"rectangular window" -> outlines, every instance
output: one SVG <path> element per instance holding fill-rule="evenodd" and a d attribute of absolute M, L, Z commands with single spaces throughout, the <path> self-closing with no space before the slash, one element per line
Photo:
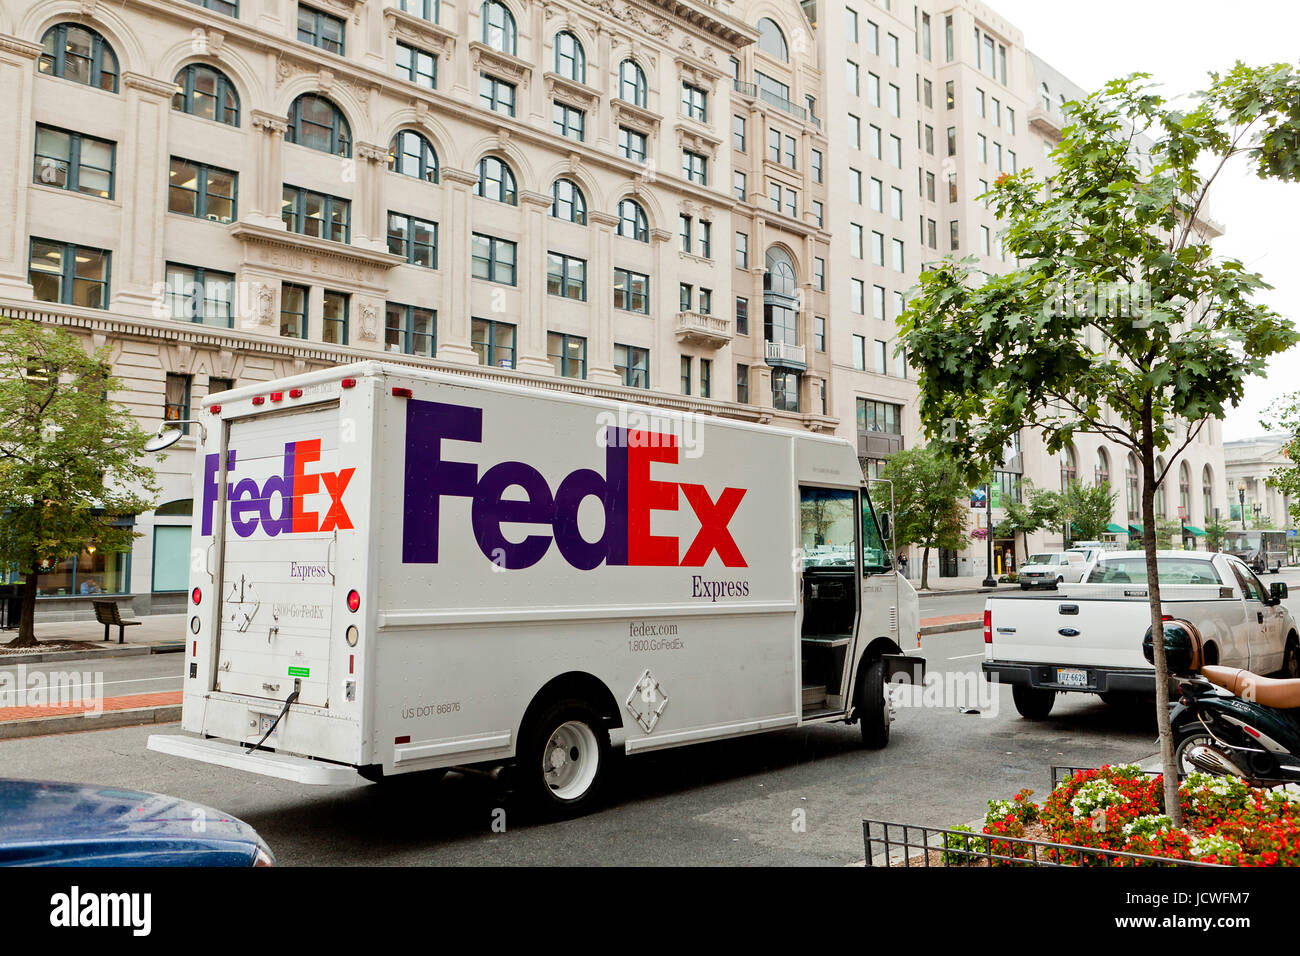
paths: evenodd
<path fill-rule="evenodd" d="M 389 302 L 386 304 L 385 351 L 415 355 L 432 358 L 436 350 L 436 310 Z"/>
<path fill-rule="evenodd" d="M 865 287 L 862 280 L 855 278 L 851 280 L 851 309 L 854 314 L 863 314 L 865 305 L 864 297 Z"/>
<path fill-rule="evenodd" d="M 1001 125 L 1001 102 L 995 97 L 991 99 L 993 125 L 1000 127 Z"/>
<path fill-rule="evenodd" d="M 238 18 L 238 4 L 237 0 L 189 0 L 193 3 L 202 7 L 234 18 Z"/>
<path fill-rule="evenodd" d="M 180 422 L 189 420 L 192 383 L 192 375 L 168 373 L 165 377 L 164 420 Z M 190 427 L 188 423 L 180 426 L 182 434 L 188 435 Z"/>
<path fill-rule="evenodd" d="M 343 20 L 318 10 L 299 4 L 297 14 L 297 37 L 299 41 L 340 56 L 344 55 L 345 24 Z"/>
<path fill-rule="evenodd" d="M 937 225 L 935 220 L 931 219 L 927 219 L 927 236 L 926 243 L 930 249 L 937 249 Z"/>
<path fill-rule="evenodd" d="M 867 78 L 867 95 L 868 101 L 873 107 L 880 108 L 881 102 L 880 77 L 874 73 L 868 71 Z"/>
<path fill-rule="evenodd" d="M 958 220 L 950 220 L 950 250 L 957 250 L 959 247 L 959 224 Z"/>
<path fill-rule="evenodd" d="M 399 77 L 419 86 L 432 90 L 437 89 L 437 56 L 398 41 L 396 48 L 396 68 Z"/>
<path fill-rule="evenodd" d="M 896 118 L 901 117 L 901 89 L 896 85 L 892 83 L 888 85 L 888 106 L 890 114 Z"/>
<path fill-rule="evenodd" d="M 873 287 L 873 317 L 882 320 L 886 319 L 885 308 L 885 289 L 878 285 Z"/>
<path fill-rule="evenodd" d="M 707 93 L 702 89 L 683 82 L 682 87 L 682 112 L 689 118 L 701 123 L 707 123 Z"/>
<path fill-rule="evenodd" d="M 785 138 L 785 165 L 792 169 L 797 169 L 797 145 L 796 140 L 792 137 L 787 135 Z"/>
<path fill-rule="evenodd" d="M 698 302 L 698 311 L 705 316 L 711 314 L 712 289 L 701 288 L 699 291 Z"/>
<path fill-rule="evenodd" d="M 748 269 L 749 263 L 748 234 L 736 232 L 735 237 L 735 267 L 739 269 Z"/>
<path fill-rule="evenodd" d="M 36 128 L 33 179 L 36 183 L 110 199 L 114 198 L 115 143 L 78 133 L 38 124 Z"/>
<path fill-rule="evenodd" d="M 517 261 L 517 246 L 515 242 L 481 234 L 475 232 L 472 236 L 472 277 L 509 285 L 516 285 Z"/>
<path fill-rule="evenodd" d="M 111 256 L 109 251 L 33 237 L 30 245 L 29 278 L 36 300 L 101 309 L 108 308 Z"/>
<path fill-rule="evenodd" d="M 790 218 L 798 218 L 798 195 L 797 191 L 787 187 L 785 191 L 785 201 L 786 213 Z"/>
<path fill-rule="evenodd" d="M 874 125 L 869 125 L 868 136 L 869 153 L 873 158 L 878 160 L 882 159 L 882 131 Z"/>
<path fill-rule="evenodd" d="M 921 54 L 927 61 L 931 59 L 931 18 L 929 13 L 921 13 L 921 33 L 920 38 Z"/>
<path fill-rule="evenodd" d="M 387 227 L 387 248 L 390 253 L 403 257 L 408 263 L 432 269 L 437 269 L 437 253 L 438 223 L 407 215 L 389 211 Z"/>
<path fill-rule="evenodd" d="M 856 370 L 865 370 L 865 337 L 861 335 L 855 334 L 852 337 L 853 353 L 852 351 L 853 367 Z"/>
<path fill-rule="evenodd" d="M 737 115 L 733 115 L 733 148 L 740 152 L 746 152 L 746 121 L 745 117 Z"/>
<path fill-rule="evenodd" d="M 1007 128 L 1009 133 L 1015 134 L 1016 130 L 1015 121 L 1015 113 L 1014 108 L 1008 106 L 1006 110 L 1007 118 Z"/>
<path fill-rule="evenodd" d="M 746 201 L 747 197 L 747 185 L 746 174 L 743 172 L 735 171 L 733 174 L 733 192 L 736 198 L 741 201 Z"/>
<path fill-rule="evenodd" d="M 897 187 L 891 187 L 891 214 L 895 220 L 902 221 L 904 216 L 903 207 L 903 193 L 901 189 Z"/>
<path fill-rule="evenodd" d="M 280 309 L 280 335 L 302 339 L 307 337 L 308 321 L 307 313 L 308 309 L 309 288 L 298 285 L 285 283 L 281 286 Z"/>
<path fill-rule="evenodd" d="M 585 137 L 585 112 L 557 101 L 553 101 L 553 130 L 557 135 L 579 142 L 583 142 Z"/>
<path fill-rule="evenodd" d="M 479 318 L 472 318 L 471 345 L 477 356 L 481 365 L 511 369 L 515 367 L 516 345 L 516 326 L 509 323 Z"/>
<path fill-rule="evenodd" d="M 987 163 L 987 138 L 982 134 L 977 134 L 977 154 L 978 160 L 982 163 Z"/>
<path fill-rule="evenodd" d="M 825 259 L 820 257 L 814 257 L 813 264 L 813 282 L 814 288 L 818 291 L 825 291 Z"/>
<path fill-rule="evenodd" d="M 564 333 L 548 332 L 548 355 L 558 376 L 576 379 L 586 379 L 586 356 L 587 340 L 581 337 Z"/>
<path fill-rule="evenodd" d="M 619 126 L 619 152 L 625 158 L 639 162 L 645 162 L 647 155 L 647 139 L 645 135 L 630 128 Z"/>
<path fill-rule="evenodd" d="M 927 200 L 932 202 L 936 201 L 936 180 L 935 175 L 931 172 L 927 171 L 925 174 L 926 188 L 926 196 Z"/>
<path fill-rule="evenodd" d="M 856 149 L 862 149 L 861 128 L 861 121 L 859 117 L 849 114 L 849 138 L 851 146 Z"/>
<path fill-rule="evenodd" d="M 619 344 L 614 346 L 615 368 L 620 375 L 625 386 L 646 389 L 650 388 L 649 365 L 649 349 Z"/>
<path fill-rule="evenodd" d="M 199 323 L 225 328 L 233 328 L 233 303 L 235 275 L 228 273 L 172 263 L 165 266 L 165 296 L 170 317 L 175 320 Z"/>
<path fill-rule="evenodd" d="M 947 110 L 953 110 L 955 107 L 955 90 L 954 81 L 948 80 L 945 85 L 945 105 Z"/>
<path fill-rule="evenodd" d="M 1015 174 L 1017 171 L 1016 155 L 1014 151 L 1008 149 L 1008 169 L 1010 173 Z"/>
<path fill-rule="evenodd" d="M 846 26 L 848 41 L 854 43 L 858 42 L 858 13 L 851 8 L 846 7 Z"/>
<path fill-rule="evenodd" d="M 514 85 L 486 74 L 480 74 L 480 104 L 483 108 L 511 117 L 515 117 L 516 99 L 516 89 Z"/>
<path fill-rule="evenodd" d="M 348 335 L 350 296 L 345 293 L 326 290 L 323 297 L 322 326 L 322 342 L 346 346 L 349 340 Z"/>
<path fill-rule="evenodd" d="M 846 81 L 851 95 L 856 96 L 860 95 L 860 73 L 858 65 L 851 61 L 846 61 Z"/>
<path fill-rule="evenodd" d="M 977 115 L 981 118 L 986 118 L 987 114 L 986 107 L 986 98 L 985 93 L 982 89 L 976 88 Z"/>
<path fill-rule="evenodd" d="M 892 294 L 892 300 L 895 318 L 900 317 L 904 310 L 904 294 L 895 290 Z"/>
<path fill-rule="evenodd" d="M 711 222 L 701 220 L 700 224 L 698 251 L 699 256 L 706 259 L 711 259 Z"/>
<path fill-rule="evenodd" d="M 799 407 L 800 374 L 796 372 L 784 369 L 773 369 L 771 377 L 773 406 L 777 410 L 793 412 L 799 412 Z"/>
<path fill-rule="evenodd" d="M 889 434 L 901 435 L 901 420 L 902 406 L 888 403 L 859 398 L 857 402 L 857 430 Z"/>
<path fill-rule="evenodd" d="M 619 268 L 614 269 L 614 308 L 644 314 L 649 314 L 649 276 Z"/>
<path fill-rule="evenodd" d="M 169 175 L 168 211 L 221 223 L 230 223 L 236 216 L 236 198 L 238 173 L 172 156 L 170 160 Z"/>
<path fill-rule="evenodd" d="M 933 109 L 933 84 L 928 78 L 923 81 L 923 100 L 924 106 L 928 109 Z"/>
<path fill-rule="evenodd" d="M 744 364 L 737 364 L 736 381 L 736 399 L 739 404 L 749 404 L 749 366 Z"/>
<path fill-rule="evenodd" d="M 823 182 L 823 155 L 821 151 L 815 149 L 811 151 L 811 168 L 814 182 L 819 183 Z"/>
<path fill-rule="evenodd" d="M 898 169 L 902 169 L 902 141 L 898 136 L 890 135 L 890 160 L 893 166 Z"/>
<path fill-rule="evenodd" d="M 865 45 L 870 52 L 874 55 L 879 55 L 879 29 L 877 24 L 872 21 L 868 20 L 867 24 Z"/>
<path fill-rule="evenodd" d="M 874 366 L 873 371 L 882 375 L 887 374 L 886 342 L 879 340 L 874 340 Z"/>
<path fill-rule="evenodd" d="M 930 125 L 926 124 L 924 127 L 924 149 L 927 154 L 933 156 L 935 153 L 934 128 Z"/>
<path fill-rule="evenodd" d="M 956 173 L 949 173 L 947 181 L 948 187 L 948 201 L 955 204 L 958 200 L 958 191 Z"/>
<path fill-rule="evenodd" d="M 288 231 L 304 235 L 345 243 L 350 242 L 350 200 L 311 191 L 301 187 L 285 185 L 282 190 L 282 219 Z"/>
<path fill-rule="evenodd" d="M 684 149 L 682 155 L 682 165 L 683 177 L 689 181 L 701 185 L 707 185 L 707 157 Z"/>
<path fill-rule="evenodd" d="M 781 151 L 782 135 L 780 131 L 775 129 L 769 129 L 768 155 L 767 157 L 771 162 L 779 164 L 781 161 Z"/>
<path fill-rule="evenodd" d="M 886 46 L 887 54 L 887 60 L 890 65 L 895 67 L 899 66 L 900 49 L 899 38 L 895 35 L 891 33 L 887 35 L 887 42 Z"/>
<path fill-rule="evenodd" d="M 855 223 L 850 223 L 850 254 L 852 258 L 858 259 L 862 259 L 864 254 L 864 231 L 862 225 Z"/>
<path fill-rule="evenodd" d="M 679 311 L 684 312 L 691 311 L 692 307 L 694 289 L 692 285 L 684 283 L 679 283 Z"/>
<path fill-rule="evenodd" d="M 953 19 L 953 15 L 946 15 L 944 20 L 945 38 L 945 62 L 952 62 L 954 55 L 954 42 Z"/>
<path fill-rule="evenodd" d="M 816 316 L 814 319 L 814 348 L 816 352 L 824 353 L 826 350 L 826 318 L 822 316 Z"/>
<path fill-rule="evenodd" d="M 818 228 L 822 228 L 824 224 L 824 204 L 820 201 L 812 201 L 812 211 L 814 219 Z"/>
<path fill-rule="evenodd" d="M 990 255 L 990 229 L 986 226 L 980 226 L 980 250 L 981 254 L 986 256 Z"/>
<path fill-rule="evenodd" d="M 736 334 L 745 335 L 749 335 L 748 322 L 748 300 L 738 296 L 735 300 L 735 318 Z"/>
<path fill-rule="evenodd" d="M 884 237 L 882 233 L 876 231 L 872 231 L 871 236 L 871 260 L 873 265 L 884 266 Z"/>
<path fill-rule="evenodd" d="M 683 214 L 679 215 L 679 231 L 680 247 L 681 251 L 690 254 L 692 251 L 692 235 L 693 229 L 692 225 L 693 221 L 691 217 Z"/>
<path fill-rule="evenodd" d="M 901 272 L 905 271 L 904 241 L 896 238 L 892 240 L 892 264 L 895 271 Z"/>
<path fill-rule="evenodd" d="M 700 396 L 704 398 L 710 398 L 711 396 L 712 361 L 710 359 L 700 358 Z"/>
<path fill-rule="evenodd" d="M 231 378 L 208 376 L 208 395 L 213 395 L 233 389 L 235 385 L 234 379 Z"/>
<path fill-rule="evenodd" d="M 547 294 L 582 301 L 586 301 L 586 276 L 587 264 L 586 260 L 548 251 L 547 258 Z"/>
<path fill-rule="evenodd" d="M 680 356 L 681 393 L 684 395 L 691 395 L 692 370 L 692 357 L 688 356 Z"/>

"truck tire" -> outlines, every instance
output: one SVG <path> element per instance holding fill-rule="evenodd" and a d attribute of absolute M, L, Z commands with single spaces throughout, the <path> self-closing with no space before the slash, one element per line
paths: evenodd
<path fill-rule="evenodd" d="M 884 662 L 878 659 L 866 666 L 858 692 L 858 714 L 863 746 L 873 749 L 882 749 L 888 744 L 892 714 L 888 698 L 885 692 Z"/>
<path fill-rule="evenodd" d="M 529 809 L 546 818 L 572 817 L 587 813 L 596 805 L 609 772 L 612 757 L 608 728 L 598 712 L 583 700 L 562 699 L 546 707 L 521 730 L 513 776 L 515 788 Z"/>
<path fill-rule="evenodd" d="M 1281 670 L 1279 672 L 1279 676 L 1286 679 L 1293 679 L 1300 678 L 1300 645 L 1297 641 L 1296 636 L 1293 634 L 1288 636 L 1284 652 L 1284 658 Z"/>
<path fill-rule="evenodd" d="M 1026 719 L 1033 720 L 1045 719 L 1051 712 L 1057 695 L 1056 691 L 1030 687 L 1025 685 L 1013 685 L 1013 702 L 1020 715 Z"/>

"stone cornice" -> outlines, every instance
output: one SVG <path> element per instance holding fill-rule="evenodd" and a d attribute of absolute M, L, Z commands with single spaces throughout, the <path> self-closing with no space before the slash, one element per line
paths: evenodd
<path fill-rule="evenodd" d="M 356 154 L 359 158 L 373 162 L 387 162 L 389 153 L 386 147 L 368 143 L 358 142 L 355 145 Z"/>
<path fill-rule="evenodd" d="M 479 178 L 477 171 L 468 171 L 444 166 L 439 169 L 440 180 L 447 183 L 466 186 L 474 186 L 478 184 Z"/>
<path fill-rule="evenodd" d="M 326 240 L 250 223 L 238 221 L 226 227 L 232 237 L 244 243 L 251 242 L 283 248 L 299 253 L 316 256 L 322 256 L 386 270 L 405 262 L 404 258 L 389 253 L 366 249 L 348 244 Z"/>
<path fill-rule="evenodd" d="M 520 190 L 518 194 L 519 201 L 521 205 L 532 206 L 549 209 L 553 203 L 553 199 L 552 195 L 523 190 Z"/>
<path fill-rule="evenodd" d="M 644 133 L 651 135 L 658 131 L 661 120 L 659 115 L 624 100 L 617 99 L 611 99 L 611 114 L 616 125 L 625 125 Z"/>
<path fill-rule="evenodd" d="M 254 128 L 261 129 L 273 135 L 282 135 L 288 128 L 287 118 L 255 109 L 250 112 L 250 121 Z"/>
<path fill-rule="evenodd" d="M 527 61 L 494 49 L 479 41 L 472 41 L 469 45 L 472 69 L 477 72 L 484 69 L 526 86 L 531 78 L 534 67 Z"/>
<path fill-rule="evenodd" d="M 617 226 L 620 220 L 617 215 L 589 209 L 587 215 L 589 223 L 593 225 L 612 228 Z"/>
<path fill-rule="evenodd" d="M 453 54 L 457 37 L 455 33 L 447 28 L 395 7 L 384 7 L 383 12 L 387 34 L 400 40 L 421 44 L 433 52 L 439 52 L 449 57 Z"/>
<path fill-rule="evenodd" d="M 553 97 L 558 96 L 567 101 L 571 101 L 589 110 L 594 108 L 598 105 L 601 95 L 599 91 L 585 84 L 577 82 L 552 72 L 546 72 L 543 77 L 547 95 Z"/>
<path fill-rule="evenodd" d="M 42 44 L 25 41 L 15 37 L 0 35 L 0 54 L 11 54 L 25 59 L 34 60 L 38 59 L 42 52 Z"/>
<path fill-rule="evenodd" d="M 122 82 L 124 86 L 138 90 L 144 93 L 170 99 L 176 93 L 176 83 L 161 80 L 142 74 L 128 71 L 122 74 Z"/>

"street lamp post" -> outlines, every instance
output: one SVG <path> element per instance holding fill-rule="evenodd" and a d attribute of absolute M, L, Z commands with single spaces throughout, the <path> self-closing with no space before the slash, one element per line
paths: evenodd
<path fill-rule="evenodd" d="M 1242 531 L 1246 530 L 1245 510 L 1244 503 L 1246 486 L 1244 482 L 1240 482 L 1237 486 L 1239 497 L 1239 507 L 1241 519 Z"/>
<path fill-rule="evenodd" d="M 986 485 L 986 528 L 987 562 L 986 577 L 982 583 L 982 587 L 996 588 L 997 581 L 993 573 L 993 541 L 991 485 Z"/>

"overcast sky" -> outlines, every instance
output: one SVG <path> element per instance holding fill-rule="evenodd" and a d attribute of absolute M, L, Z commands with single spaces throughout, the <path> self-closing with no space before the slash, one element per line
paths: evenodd
<path fill-rule="evenodd" d="M 1300 60 L 1300 4 L 1293 0 L 1214 0 L 1091 0 L 1086 4 L 1054 0 L 984 0 L 1023 31 L 1027 47 L 1090 92 L 1112 78 L 1139 71 L 1151 73 L 1171 96 L 1204 88 L 1209 70 L 1227 70 L 1238 58 L 1250 65 Z M 1241 164 L 1221 175 L 1211 196 L 1211 215 L 1225 226 L 1225 235 L 1213 243 L 1218 254 L 1236 257 L 1275 287 L 1261 297 L 1284 317 L 1300 319 L 1300 184 L 1286 185 L 1260 181 Z M 1225 415 L 1224 440 L 1261 435 L 1260 416 L 1280 396 L 1300 389 L 1300 350 L 1300 346 L 1272 360 L 1267 377 L 1249 379 L 1243 404 Z"/>

